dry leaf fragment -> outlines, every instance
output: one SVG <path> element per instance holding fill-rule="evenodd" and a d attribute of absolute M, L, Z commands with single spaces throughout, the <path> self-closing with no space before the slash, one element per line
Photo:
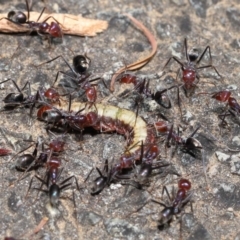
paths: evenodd
<path fill-rule="evenodd" d="M 114 85 L 117 78 L 120 74 L 128 70 L 135 70 L 140 68 L 147 64 L 152 58 L 155 54 L 157 50 L 157 42 L 153 34 L 139 21 L 133 17 L 127 14 L 123 14 L 123 15 L 128 17 L 145 35 L 148 39 L 151 44 L 152 48 L 152 49 L 151 53 L 144 58 L 139 60 L 134 63 L 128 65 L 118 70 L 113 76 L 111 80 L 110 87 L 110 91 L 113 92 L 114 92 Z"/>
<path fill-rule="evenodd" d="M 37 22 L 42 22 L 50 16 L 53 17 L 47 20 L 48 23 L 52 22 L 55 19 L 59 22 L 61 27 L 64 34 L 83 36 L 94 36 L 98 33 L 102 32 L 103 30 L 107 29 L 108 25 L 108 21 L 84 18 L 80 15 L 76 15 L 56 13 L 49 14 L 43 13 L 39 21 Z M 11 33 L 15 33 L 28 32 L 29 28 L 25 25 L 15 24 L 5 19 L 1 19 L 3 20 L 0 20 L 0 32 Z M 38 17 L 39 17 L 40 13 L 36 12 L 30 12 L 30 17 L 29 21 L 37 21 Z M 7 18 L 7 13 L 3 14 L 0 14 L 0 19 L 3 18 Z M 25 14 L 27 15 L 26 11 Z"/>

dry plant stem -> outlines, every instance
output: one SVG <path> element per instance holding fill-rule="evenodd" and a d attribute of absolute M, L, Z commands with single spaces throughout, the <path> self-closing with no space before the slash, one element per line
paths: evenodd
<path fill-rule="evenodd" d="M 119 75 L 125 71 L 130 70 L 136 70 L 142 67 L 148 63 L 152 58 L 155 54 L 157 50 L 157 43 L 155 38 L 153 34 L 140 22 L 133 17 L 127 14 L 123 14 L 123 15 L 128 17 L 145 35 L 148 39 L 151 44 L 152 48 L 152 50 L 150 54 L 146 57 L 124 67 L 118 70 L 113 76 L 111 80 L 110 87 L 110 91 L 113 92 L 114 92 L 114 85 L 116 80 Z"/>
<path fill-rule="evenodd" d="M 32 234 L 31 235 L 31 236 L 38 233 L 48 221 L 49 219 L 46 217 L 45 216 L 34 230 Z"/>
<path fill-rule="evenodd" d="M 103 31 L 103 30 L 107 29 L 108 25 L 108 22 L 101 20 L 90 19 L 84 18 L 80 15 L 76 15 L 56 13 L 49 14 L 43 13 L 39 21 L 37 22 L 42 22 L 49 17 L 52 17 L 46 21 L 50 23 L 56 20 L 53 19 L 55 19 L 59 22 L 61 27 L 64 34 L 83 36 L 94 36 L 98 33 Z M 5 19 L 0 20 L 0 32 L 9 33 L 14 33 L 29 32 L 29 28 L 25 25 L 15 24 Z M 37 21 L 38 17 L 39 17 L 40 13 L 36 12 L 30 12 L 30 17 L 29 21 Z M 2 18 L 7 18 L 7 13 L 3 13 L 5 14 L 0 14 L 0 19 Z"/>

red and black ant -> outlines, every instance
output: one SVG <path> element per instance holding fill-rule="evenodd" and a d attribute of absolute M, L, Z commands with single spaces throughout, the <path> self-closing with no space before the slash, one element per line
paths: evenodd
<path fill-rule="evenodd" d="M 154 124 L 156 131 L 162 134 L 167 135 L 166 146 L 166 147 L 170 147 L 172 142 L 178 146 L 180 146 L 182 151 L 187 153 L 194 157 L 196 157 L 196 151 L 202 149 L 202 145 L 201 144 L 197 139 L 193 138 L 193 137 L 196 133 L 200 127 L 199 127 L 187 138 L 183 138 L 173 131 L 173 125 L 169 126 L 165 121 L 159 121 L 155 123 Z"/>
<path fill-rule="evenodd" d="M 39 102 L 43 105 L 38 109 L 37 115 L 38 119 L 44 121 L 49 124 L 53 124 L 52 125 L 47 127 L 48 130 L 55 127 L 60 128 L 58 127 L 64 128 L 64 131 L 67 131 L 69 128 L 75 130 L 82 132 L 83 131 L 85 127 L 90 126 L 95 123 L 96 115 L 96 113 L 92 112 L 91 112 L 87 114 L 81 114 L 81 111 L 85 110 L 84 109 L 84 108 L 75 113 L 76 112 L 72 112 L 71 107 L 71 95 L 70 95 L 68 107 L 68 111 L 64 111 L 57 108 L 43 101 Z"/>
<path fill-rule="evenodd" d="M 88 102 L 92 103 L 96 102 L 97 96 L 96 84 L 92 84 L 90 83 L 98 80 L 102 80 L 106 88 L 108 87 L 106 85 L 102 78 L 96 78 L 88 80 L 91 75 L 88 71 L 91 61 L 86 55 L 77 55 L 73 57 L 73 68 L 62 55 L 60 55 L 52 59 L 37 66 L 38 67 L 44 64 L 49 63 L 59 58 L 62 58 L 70 70 L 73 75 L 67 73 L 62 71 L 58 71 L 56 75 L 56 77 L 54 83 L 57 82 L 58 77 L 60 73 L 68 77 L 74 81 L 74 84 L 77 84 L 76 89 L 83 89 L 85 92 Z"/>
<path fill-rule="evenodd" d="M 222 79 L 222 77 L 217 70 L 212 64 L 212 57 L 211 53 L 210 46 L 207 46 L 200 56 L 199 55 L 198 51 L 195 49 L 189 53 L 188 50 L 187 44 L 187 40 L 185 37 L 184 42 L 185 54 L 187 62 L 182 62 L 181 60 L 174 56 L 170 57 L 163 69 L 167 68 L 166 67 L 172 59 L 178 63 L 181 67 L 181 75 L 183 83 L 183 88 L 187 96 L 191 95 L 194 91 L 200 79 L 198 72 L 198 70 L 206 68 L 210 68 L 214 69 L 218 76 Z M 210 62 L 210 64 L 202 66 L 199 66 L 199 65 L 207 51 L 209 52 Z M 179 70 L 178 72 L 177 76 L 178 78 Z"/>
<path fill-rule="evenodd" d="M 9 93 L 3 100 L 4 104 L 5 102 L 4 109 L 7 110 L 11 110 L 18 107 L 30 107 L 30 116 L 32 116 L 32 114 L 34 107 L 38 101 L 38 100 L 43 98 L 47 100 L 48 102 L 53 103 L 60 103 L 60 95 L 57 91 L 53 86 L 47 89 L 43 89 L 43 88 L 37 91 L 37 93 L 32 95 L 31 92 L 30 83 L 28 82 L 24 85 L 22 89 L 20 89 L 16 82 L 12 79 L 8 79 L 0 83 L 0 84 L 11 80 L 16 88 L 18 92 L 19 93 Z M 26 87 L 28 87 L 28 92 L 26 96 L 23 92 Z"/>
<path fill-rule="evenodd" d="M 224 120 L 226 116 L 232 115 L 236 116 L 240 114 L 240 106 L 236 99 L 232 97 L 231 96 L 232 93 L 231 92 L 226 90 L 223 90 L 216 93 L 211 97 L 215 99 L 218 101 L 223 102 L 227 102 L 227 106 L 231 107 L 228 109 L 229 113 L 228 115 L 227 113 L 219 115 L 219 117 L 222 121 L 223 125 L 226 125 L 226 121 Z"/>
<path fill-rule="evenodd" d="M 117 181 L 125 180 L 129 180 L 123 184 L 130 184 L 139 189 L 143 188 L 142 187 L 142 183 L 152 175 L 153 170 L 168 166 L 170 164 L 163 164 L 158 161 L 154 163 L 153 161 L 157 156 L 159 152 L 157 145 L 153 144 L 147 147 L 142 144 L 141 147 L 141 153 L 140 160 L 135 163 L 140 165 L 140 169 L 136 172 L 136 176 L 137 180 L 132 180 L 132 174 L 121 174 L 123 170 L 130 169 L 134 167 L 135 162 L 134 157 L 130 155 L 128 157 L 126 154 L 120 158 L 120 162 L 127 161 L 132 163 L 126 165 L 129 165 L 125 167 L 123 163 L 113 165 L 109 168 L 108 160 L 106 160 L 104 166 L 103 171 L 96 167 L 99 177 L 96 178 L 91 185 L 91 194 L 94 195 L 98 194 L 107 186 Z M 161 171 L 155 174 L 163 173 Z"/>
<path fill-rule="evenodd" d="M 10 79 L 1 82 L 1 84 L 5 82 L 12 81 L 18 92 L 19 93 L 9 93 L 3 100 L 3 101 L 5 104 L 4 108 L 7 109 L 13 109 L 21 106 L 25 107 L 29 107 L 30 106 L 34 103 L 36 99 L 36 95 L 31 95 L 30 83 L 28 82 L 24 85 L 22 89 L 20 89 L 16 82 L 14 80 Z M 23 92 L 26 87 L 28 87 L 28 93 L 26 97 Z"/>
<path fill-rule="evenodd" d="M 53 17 L 51 16 L 47 18 L 42 22 L 38 22 L 42 15 L 45 10 L 45 8 L 42 10 L 36 22 L 34 21 L 29 21 L 30 17 L 30 10 L 28 0 L 25 0 L 27 9 L 27 15 L 21 11 L 10 11 L 8 14 L 7 18 L 1 18 L 0 20 L 5 19 L 11 22 L 20 26 L 26 27 L 30 29 L 30 33 L 33 32 L 37 32 L 38 35 L 43 36 L 48 36 L 49 40 L 50 40 L 51 36 L 53 38 L 62 38 L 63 34 L 60 25 L 59 27 L 59 22 Z M 50 22 L 52 23 L 48 25 L 47 20 L 51 18 L 56 22 Z"/>
<path fill-rule="evenodd" d="M 140 94 L 144 96 L 152 99 L 156 101 L 158 104 L 167 109 L 171 108 L 171 103 L 167 95 L 166 94 L 167 91 L 171 89 L 165 89 L 161 91 L 156 91 L 158 92 L 153 93 L 149 87 L 149 79 L 147 80 L 144 78 L 143 80 L 139 79 L 136 75 L 126 74 L 124 74 L 120 79 L 120 83 L 130 84 L 130 83 L 134 84 L 134 90 Z"/>
<path fill-rule="evenodd" d="M 42 167 L 48 164 L 49 159 L 52 155 L 54 156 L 64 151 L 65 141 L 58 137 L 54 139 L 49 142 L 47 150 L 46 148 L 45 150 L 44 144 L 45 144 L 42 139 L 43 138 L 38 138 L 38 140 L 35 144 L 34 150 L 33 150 L 32 154 L 27 153 L 22 155 L 17 158 L 16 164 L 16 168 L 17 170 L 27 172 L 25 171 L 30 171 L 37 168 Z M 38 149 L 38 146 L 41 145 L 42 150 L 41 151 L 37 158 Z M 32 146 L 32 145 L 25 149 L 20 152 L 20 153 L 26 150 Z"/>
<path fill-rule="evenodd" d="M 171 197 L 166 187 L 164 186 L 163 188 L 162 195 L 166 192 L 168 197 L 171 202 L 169 205 L 167 205 L 163 203 L 152 199 L 151 201 L 160 205 L 164 207 L 160 214 L 159 226 L 160 230 L 165 224 L 169 224 L 174 216 L 178 215 L 180 214 L 187 203 L 190 202 L 193 193 L 188 191 L 191 189 L 191 183 L 189 180 L 185 179 L 180 179 L 178 183 L 178 190 L 175 196 Z"/>
<path fill-rule="evenodd" d="M 46 168 L 47 166 L 47 172 L 46 174 L 47 178 L 46 180 L 39 177 L 37 175 L 35 176 L 42 184 L 40 188 L 34 188 L 34 189 L 48 193 L 51 205 L 54 207 L 57 207 L 59 200 L 60 194 L 62 190 L 73 184 L 71 183 L 67 183 L 73 178 L 74 178 L 77 186 L 78 192 L 80 189 L 77 180 L 75 176 L 71 176 L 62 181 L 59 185 L 57 183 L 61 175 L 63 168 L 60 168 L 61 164 L 61 160 L 59 158 L 51 156 L 47 163 Z M 42 189 L 43 184 L 47 186 L 47 190 Z"/>

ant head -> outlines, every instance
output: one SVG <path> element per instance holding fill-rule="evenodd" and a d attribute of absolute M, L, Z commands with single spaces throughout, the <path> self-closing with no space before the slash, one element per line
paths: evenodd
<path fill-rule="evenodd" d="M 194 48 L 192 49 L 188 52 L 189 61 L 191 62 L 195 62 L 198 58 L 199 56 L 199 52 L 198 49 Z"/>
<path fill-rule="evenodd" d="M 50 202 L 53 207 L 56 207 L 58 205 L 59 201 L 60 191 L 60 187 L 56 184 L 52 184 L 49 189 L 49 194 Z"/>
<path fill-rule="evenodd" d="M 27 19 L 27 17 L 24 13 L 20 11 L 16 12 L 15 11 L 11 11 L 9 12 L 7 17 L 13 21 L 14 22 L 19 23 L 21 24 L 26 23 Z"/>
<path fill-rule="evenodd" d="M 58 102 L 60 98 L 60 96 L 58 92 L 55 88 L 51 87 L 52 88 L 48 88 L 44 93 L 44 95 L 49 101 L 55 103 L 53 102 Z"/>
<path fill-rule="evenodd" d="M 15 168 L 19 171 L 31 170 L 32 168 L 30 167 L 31 165 L 34 161 L 35 157 L 31 154 L 24 154 L 20 156 L 17 159 L 15 166 Z"/>
<path fill-rule="evenodd" d="M 48 29 L 49 34 L 53 37 L 62 38 L 63 36 L 62 30 L 61 29 L 58 23 L 54 22 L 51 22 L 50 27 L 49 25 L 47 30 L 46 28 L 46 32 Z"/>
<path fill-rule="evenodd" d="M 73 66 L 75 71 L 80 74 L 84 74 L 88 69 L 90 65 L 90 59 L 82 55 L 78 55 L 73 58 Z"/>

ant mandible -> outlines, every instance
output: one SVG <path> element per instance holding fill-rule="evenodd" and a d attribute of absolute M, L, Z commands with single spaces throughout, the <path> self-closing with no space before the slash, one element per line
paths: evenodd
<path fill-rule="evenodd" d="M 206 68 L 210 68 L 214 69 L 218 76 L 222 79 L 222 77 L 217 70 L 212 64 L 212 57 L 210 47 L 208 45 L 199 57 L 198 50 L 197 52 L 195 48 L 190 54 L 188 51 L 187 43 L 187 39 L 185 37 L 184 42 L 185 54 L 187 62 L 182 62 L 181 60 L 174 56 L 170 57 L 169 59 L 166 63 L 163 69 L 165 69 L 172 59 L 178 63 L 181 66 L 182 76 L 183 85 L 182 85 L 187 97 L 193 93 L 195 89 L 195 88 L 198 83 L 200 79 L 198 72 L 198 70 Z M 202 66 L 199 66 L 200 63 L 207 51 L 209 52 L 210 60 L 210 64 Z M 177 79 L 178 77 L 179 72 L 178 70 Z"/>
<path fill-rule="evenodd" d="M 5 19 L 13 23 L 24 27 L 28 27 L 30 29 L 30 33 L 33 32 L 37 32 L 37 34 L 41 36 L 46 35 L 48 36 L 50 41 L 50 37 L 57 38 L 62 38 L 63 34 L 60 25 L 59 27 L 59 23 L 54 17 L 50 16 L 47 18 L 42 22 L 38 22 L 42 15 L 45 10 L 45 8 L 42 10 L 36 22 L 34 21 L 29 21 L 30 17 L 30 9 L 29 5 L 28 0 L 25 0 L 27 9 L 27 15 L 21 11 L 10 11 L 7 16 L 7 18 L 1 18 L 0 20 Z M 52 23 L 48 25 L 47 20 L 51 18 L 56 22 L 50 22 Z"/>

